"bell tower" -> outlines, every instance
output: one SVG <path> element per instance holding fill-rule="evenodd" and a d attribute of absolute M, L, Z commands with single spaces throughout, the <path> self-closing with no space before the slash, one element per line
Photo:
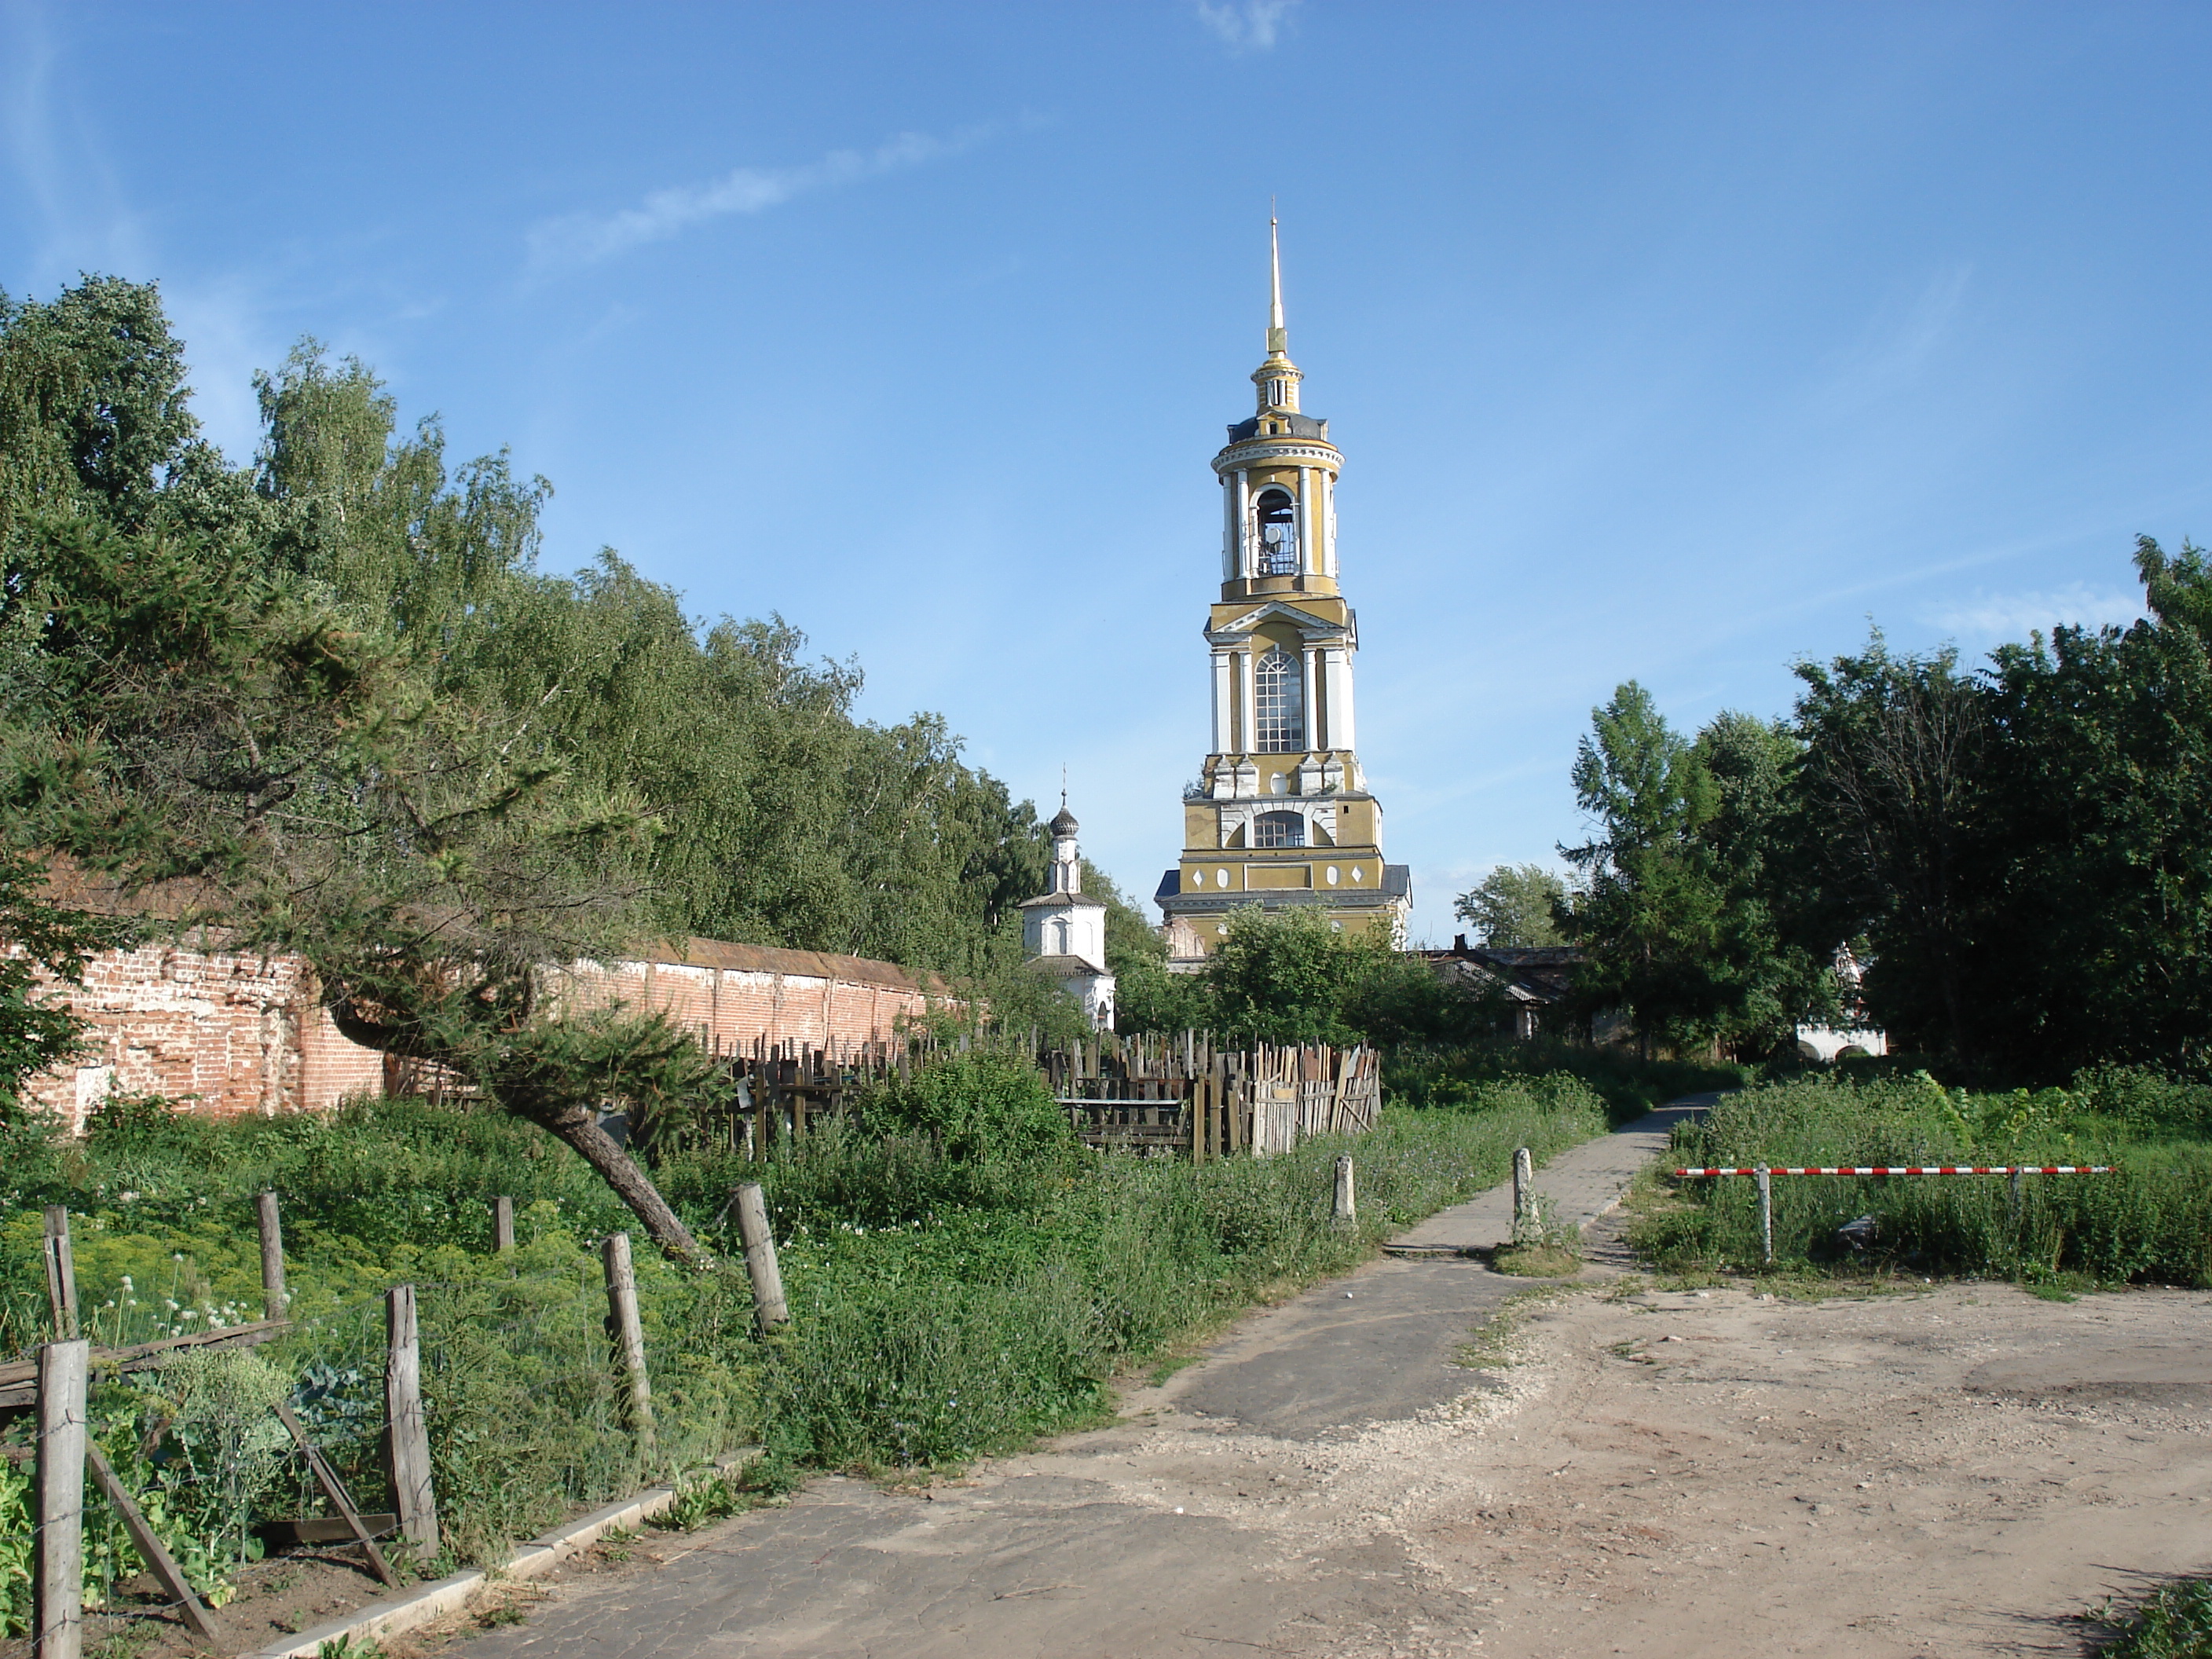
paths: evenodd
<path fill-rule="evenodd" d="M 1185 845 L 1178 867 L 1166 872 L 1157 894 L 1177 957 L 1192 965 L 1217 945 L 1237 907 L 1318 908 L 1339 930 L 1398 940 L 1411 906 L 1408 870 L 1382 862 L 1381 811 L 1357 759 L 1353 663 L 1358 647 L 1357 617 L 1340 593 L 1335 494 L 1343 457 L 1329 439 L 1328 423 L 1301 410 L 1302 372 L 1290 359 L 1282 307 L 1279 228 L 1271 216 L 1271 293 L 1266 358 L 1251 376 L 1257 392 L 1255 413 L 1228 428 L 1229 442 L 1211 462 L 1223 496 L 1220 587 L 1203 632 L 1211 651 L 1212 741 L 1196 785 L 1184 793 Z"/>

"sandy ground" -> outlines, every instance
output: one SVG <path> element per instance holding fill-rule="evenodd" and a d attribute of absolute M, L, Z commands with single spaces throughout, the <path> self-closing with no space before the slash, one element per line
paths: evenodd
<path fill-rule="evenodd" d="M 2158 1290 L 2050 1304 L 2007 1286 L 1949 1286 L 1860 1300 L 1771 1301 L 1743 1290 L 1652 1292 L 1619 1280 L 1585 1287 L 1518 1322 L 1518 1363 L 1467 1376 L 1469 1392 L 1401 1419 L 1289 1435 L 1255 1432 L 1177 1403 L 1204 1397 L 1194 1372 L 1131 1396 L 1122 1424 L 979 1469 L 922 1500 L 841 1480 L 817 1483 L 787 1510 L 759 1512 L 665 1546 L 667 1564 L 556 1585 L 527 1625 L 476 1637 L 471 1659 L 619 1653 L 631 1659 L 709 1654 L 1141 1655 L 1254 1651 L 1354 1656 L 1944 1656 L 2085 1652 L 2084 1609 L 2169 1575 L 2212 1568 L 2212 1295 Z"/>
<path fill-rule="evenodd" d="M 1922 1294 L 1804 1304 L 1726 1291 L 1577 1298 L 1534 1324 L 1513 1395 L 1442 1434 L 1420 1486 L 1402 1495 L 1390 1519 L 1420 1565 L 1466 1601 L 1468 1622 L 1435 1650 L 1503 1654 L 1950 1656 L 2082 1651 L 2081 1610 L 2170 1574 L 2212 1570 L 2212 1296 L 2168 1291 L 2100 1296 L 2056 1305 L 2008 1287 L 1945 1287 Z M 1348 1445 L 1337 1483 L 1367 1504 L 1387 1498 L 1386 1469 Z"/>

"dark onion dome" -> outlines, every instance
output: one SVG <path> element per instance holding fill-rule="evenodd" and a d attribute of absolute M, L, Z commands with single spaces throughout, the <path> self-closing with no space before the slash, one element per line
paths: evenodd
<path fill-rule="evenodd" d="M 1079 822 L 1068 809 L 1064 805 L 1048 826 L 1054 837 L 1073 836 L 1079 829 Z"/>

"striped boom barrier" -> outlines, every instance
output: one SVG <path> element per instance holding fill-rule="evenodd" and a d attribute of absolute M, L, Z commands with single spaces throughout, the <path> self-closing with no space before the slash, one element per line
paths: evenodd
<path fill-rule="evenodd" d="M 1777 1176 L 2002 1176 L 2013 1177 L 2013 1205 L 2017 1206 L 2021 1189 L 2020 1176 L 2029 1174 L 2056 1175 L 2094 1175 L 2117 1172 L 2117 1166 L 1721 1166 L 1677 1168 L 1672 1172 L 1679 1178 L 1753 1176 L 1758 1181 L 1762 1255 L 1765 1264 L 1771 1265 L 1773 1259 L 1771 1178 Z"/>
<path fill-rule="evenodd" d="M 1909 1166 L 1819 1167 L 1752 1166 L 1679 1168 L 1672 1172 L 1677 1177 L 1753 1176 L 1763 1173 L 1771 1176 L 2009 1176 L 2028 1174 L 2099 1174 L 2117 1172 L 2117 1166 Z"/>

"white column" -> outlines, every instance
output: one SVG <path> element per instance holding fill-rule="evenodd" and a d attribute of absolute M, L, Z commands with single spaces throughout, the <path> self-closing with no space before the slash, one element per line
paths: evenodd
<path fill-rule="evenodd" d="M 1340 645 L 1323 648 L 1324 692 L 1329 710 L 1330 748 L 1340 750 L 1352 750 L 1356 744 L 1352 665 L 1348 650 Z"/>
<path fill-rule="evenodd" d="M 1333 473 L 1323 472 L 1324 557 L 1322 568 L 1323 574 L 1332 578 L 1338 576 L 1336 510 L 1334 500 L 1335 477 Z"/>
<path fill-rule="evenodd" d="M 1212 653 L 1212 752 L 1217 754 L 1232 752 L 1234 741 L 1231 728 L 1231 715 L 1234 706 L 1231 672 L 1231 654 L 1226 648 L 1216 647 Z"/>
<path fill-rule="evenodd" d="M 1239 468 L 1236 471 L 1233 494 L 1234 532 L 1236 544 L 1235 580 L 1249 577 L 1252 563 L 1250 539 L 1249 469 Z"/>
<path fill-rule="evenodd" d="M 1302 465 L 1298 470 L 1298 497 L 1299 570 L 1301 574 L 1318 574 L 1321 543 L 1316 493 L 1314 488 L 1314 469 Z"/>
<path fill-rule="evenodd" d="M 1249 753 L 1254 751 L 1256 728 L 1255 683 L 1258 641 L 1255 635 L 1250 646 L 1237 653 L 1237 665 L 1242 678 L 1239 700 L 1241 720 L 1240 742 L 1237 752 Z"/>
<path fill-rule="evenodd" d="M 1224 475 L 1220 480 L 1224 502 L 1224 531 L 1222 551 L 1222 580 L 1224 583 L 1236 580 L 1237 537 L 1237 517 L 1236 492 L 1231 478 Z"/>
<path fill-rule="evenodd" d="M 1322 726 L 1319 704 L 1316 698 L 1317 684 L 1316 648 L 1308 644 L 1302 650 L 1304 711 L 1304 747 L 1310 751 L 1325 747 L 1322 738 Z"/>

